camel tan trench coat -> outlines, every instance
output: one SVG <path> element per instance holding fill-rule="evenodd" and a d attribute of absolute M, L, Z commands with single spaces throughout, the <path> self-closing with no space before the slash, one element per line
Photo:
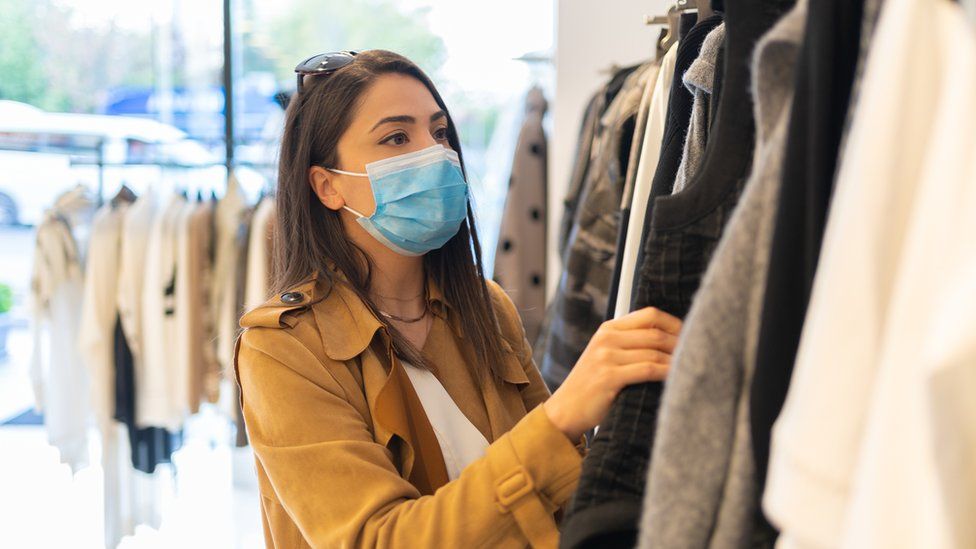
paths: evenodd
<path fill-rule="evenodd" d="M 467 549 L 486 547 L 555 547 L 559 540 L 554 515 L 576 490 L 584 444 L 574 444 L 552 425 L 540 404 L 550 395 L 534 363 L 517 313 L 509 297 L 493 282 L 488 283 L 503 340 L 502 378 L 478 384 L 468 365 L 471 351 L 459 329 L 458 316 L 431 280 L 429 298 L 435 321 L 422 351 L 452 399 L 491 443 L 484 457 L 470 464 L 455 481 L 449 483 L 440 446 L 401 362 L 393 355 L 386 330 L 336 270 L 315 276 L 242 316 L 235 363 L 246 427 L 256 458 L 267 547 L 453 547 Z"/>

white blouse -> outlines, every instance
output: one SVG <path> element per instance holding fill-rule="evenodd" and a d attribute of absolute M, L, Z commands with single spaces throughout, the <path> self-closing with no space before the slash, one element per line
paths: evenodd
<path fill-rule="evenodd" d="M 459 477 L 461 472 L 466 466 L 484 455 L 489 443 L 484 436 L 463 413 L 441 383 L 430 371 L 415 366 L 403 361 L 405 369 L 426 413 L 441 448 L 449 479 L 453 480 Z"/>

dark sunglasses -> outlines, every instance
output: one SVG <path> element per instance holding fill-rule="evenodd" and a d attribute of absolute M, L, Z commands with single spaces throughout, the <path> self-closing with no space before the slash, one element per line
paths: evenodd
<path fill-rule="evenodd" d="M 351 63 L 354 59 L 358 52 L 354 51 L 342 51 L 338 52 L 324 53 L 313 56 L 298 64 L 295 69 L 297 76 L 297 93 L 301 93 L 303 86 L 303 81 L 305 76 L 327 75 Z"/>

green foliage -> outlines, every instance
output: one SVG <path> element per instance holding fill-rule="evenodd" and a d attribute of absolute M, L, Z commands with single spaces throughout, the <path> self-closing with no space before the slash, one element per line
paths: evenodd
<path fill-rule="evenodd" d="M 13 294 L 9 285 L 0 283 L 0 315 L 10 311 L 13 305 Z"/>
<path fill-rule="evenodd" d="M 0 98 L 30 102 L 43 94 L 46 86 L 43 68 L 38 57 L 38 42 L 36 34 L 37 30 L 31 26 L 38 18 L 35 2 L 25 2 L 21 0 L 0 0 L 0 66 Z"/>
<path fill-rule="evenodd" d="M 304 58 L 321 52 L 343 50 L 387 49 L 408 57 L 433 77 L 446 59 L 445 47 L 441 38 L 431 32 L 426 23 L 428 9 L 403 12 L 390 0 L 372 0 L 352 2 L 348 0 L 296 0 L 289 12 L 274 19 L 262 31 L 270 35 L 266 42 L 271 50 L 268 55 L 275 60 L 276 75 L 280 81 L 292 80 L 294 66 Z"/>
<path fill-rule="evenodd" d="M 0 0 L 0 98 L 26 102 L 47 110 L 70 112 L 93 112 L 104 102 L 106 91 L 119 86 L 152 86 L 154 82 L 153 38 L 151 34 L 119 28 L 111 20 L 95 27 L 76 25 L 76 12 L 85 9 L 82 1 L 75 7 L 51 0 Z M 286 12 L 274 18 L 254 17 L 254 0 L 240 0 L 241 18 L 236 27 L 241 34 L 243 70 L 273 72 L 278 80 L 286 85 L 292 81 L 294 65 L 303 58 L 318 52 L 345 49 L 388 49 L 406 55 L 433 76 L 446 59 L 443 41 L 431 32 L 426 23 L 427 9 L 401 13 L 394 0 L 295 0 Z M 177 39 L 172 79 L 175 86 L 188 85 L 182 55 L 203 56 L 206 52 L 183 52 Z M 215 84 L 220 70 L 219 63 L 212 68 Z"/>
<path fill-rule="evenodd" d="M 151 37 L 116 27 L 112 22 L 98 28 L 73 25 L 73 9 L 49 0 L 0 0 L 0 87 L 0 98 L 25 102 L 47 110 L 71 112 L 94 112 L 100 105 L 109 89 L 122 85 L 152 85 L 152 60 Z"/>

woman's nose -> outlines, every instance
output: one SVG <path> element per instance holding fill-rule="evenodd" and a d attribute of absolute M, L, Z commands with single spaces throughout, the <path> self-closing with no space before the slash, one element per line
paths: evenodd
<path fill-rule="evenodd" d="M 418 145 L 418 150 L 422 150 L 430 147 L 439 144 L 437 140 L 434 137 L 434 136 L 426 132 L 422 138 L 415 141 Z"/>

